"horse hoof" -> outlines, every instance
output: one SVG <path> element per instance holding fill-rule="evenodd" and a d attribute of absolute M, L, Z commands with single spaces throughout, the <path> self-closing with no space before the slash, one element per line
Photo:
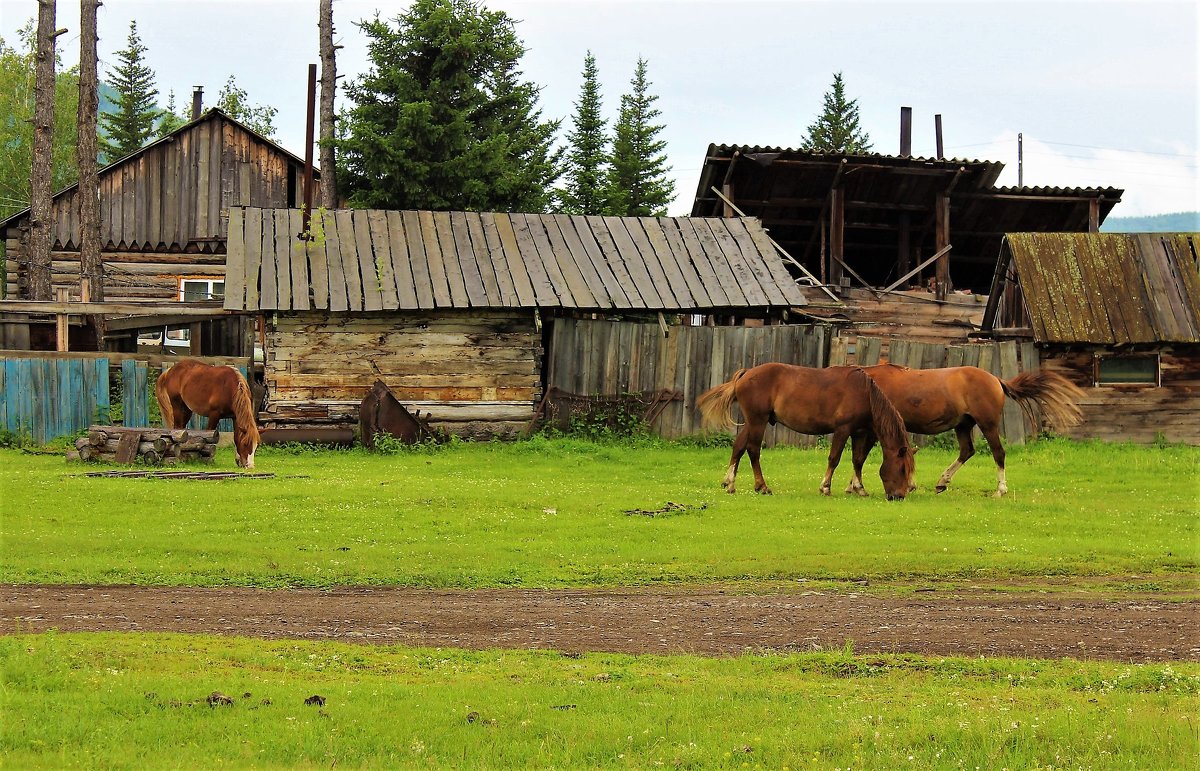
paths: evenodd
<path fill-rule="evenodd" d="M 733 485 L 730 485 L 726 487 L 726 489 L 727 493 L 731 495 L 735 494 L 735 489 Z"/>
<path fill-rule="evenodd" d="M 830 496 L 831 492 L 830 488 L 824 487 L 819 489 L 819 494 L 826 496 Z"/>
<path fill-rule="evenodd" d="M 935 489 L 935 493 L 939 494 L 944 492 L 948 489 L 946 485 L 938 485 Z"/>

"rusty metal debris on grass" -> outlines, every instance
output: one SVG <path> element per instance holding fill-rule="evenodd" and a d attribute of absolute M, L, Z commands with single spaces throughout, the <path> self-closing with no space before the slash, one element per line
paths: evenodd
<path fill-rule="evenodd" d="M 651 517 L 665 516 L 682 514 L 694 510 L 704 510 L 708 507 L 706 503 L 697 505 L 682 504 L 668 501 L 664 506 L 658 509 L 646 510 L 648 509 L 631 509 L 624 512 L 628 515 L 639 515 Z"/>
<path fill-rule="evenodd" d="M 216 480 L 233 479 L 252 479 L 275 478 L 275 473 L 210 472 L 198 471 L 152 471 L 130 470 L 111 470 L 107 471 L 88 472 L 84 476 L 91 477 L 126 478 L 180 479 Z"/>

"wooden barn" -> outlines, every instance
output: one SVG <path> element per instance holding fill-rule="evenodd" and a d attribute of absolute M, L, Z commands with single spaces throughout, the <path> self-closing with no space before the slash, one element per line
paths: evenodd
<path fill-rule="evenodd" d="M 219 299 L 223 293 L 229 211 L 238 206 L 295 207 L 303 200 L 304 161 L 214 107 L 172 133 L 105 167 L 99 171 L 101 235 L 105 302 L 196 301 Z M 192 352 L 210 354 L 247 355 L 251 329 L 238 318 L 229 319 L 219 307 L 212 309 L 216 321 L 165 316 L 154 319 L 111 317 L 107 322 L 110 350 L 132 350 L 137 330 L 172 325 L 185 337 L 194 331 L 206 338 Z M 52 286 L 66 289 L 69 301 L 79 299 L 80 274 L 77 184 L 53 196 Z M 7 277 L 6 300 L 28 299 L 28 262 L 26 244 L 30 214 L 28 208 L 0 222 L 0 235 L 4 237 Z M 39 340 L 35 324 L 34 339 L 23 346 L 12 340 L 5 347 L 46 348 L 47 340 Z M 47 346 L 53 348 L 53 327 Z"/>
<path fill-rule="evenodd" d="M 902 134 L 900 154 L 827 154 L 788 148 L 714 144 L 708 147 L 691 213 L 695 216 L 755 216 L 792 261 L 793 275 L 816 288 L 805 288 L 810 316 L 836 324 L 850 349 L 858 332 L 940 343 L 965 342 L 967 334 L 978 330 L 1004 233 L 1009 232 L 1095 232 L 1124 193 L 1116 188 L 997 187 L 995 183 L 1005 165 L 995 161 L 912 157 Z"/>
<path fill-rule="evenodd" d="M 999 338 L 1033 341 L 1039 349 L 1043 367 L 1061 372 L 1086 390 L 1085 422 L 1072 431 L 1072 437 L 1152 442 L 1162 437 L 1171 442 L 1200 443 L 1200 234 L 1068 234 L 1016 233 L 1006 236 L 983 324 L 985 332 Z"/>
<path fill-rule="evenodd" d="M 805 302 L 759 223 L 754 219 L 628 218 L 531 214 L 356 210 L 326 212 L 313 224 L 314 240 L 300 240 L 300 212 L 293 210 L 249 208 L 231 211 L 225 309 L 261 314 L 265 321 L 265 378 L 269 405 L 261 416 L 269 427 L 314 427 L 356 424 L 359 404 L 377 379 L 384 381 L 407 407 L 431 415 L 432 425 L 466 437 L 513 436 L 526 427 L 545 388 L 544 355 L 556 318 L 603 316 L 657 321 L 664 326 L 686 314 L 780 319 Z"/>

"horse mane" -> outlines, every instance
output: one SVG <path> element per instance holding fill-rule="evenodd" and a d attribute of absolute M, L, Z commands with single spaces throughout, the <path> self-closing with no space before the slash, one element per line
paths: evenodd
<path fill-rule="evenodd" d="M 237 382 L 233 405 L 235 416 L 234 425 L 236 438 L 238 434 L 247 437 L 257 445 L 260 440 L 250 389 L 244 377 L 235 369 Z"/>
<path fill-rule="evenodd" d="M 743 376 L 747 369 L 743 368 L 736 371 L 729 381 L 714 387 L 704 392 L 697 398 L 696 406 L 702 417 L 702 422 L 706 425 L 716 425 L 725 429 L 735 428 L 736 424 L 732 417 L 731 405 L 736 401 L 735 387 L 738 380 Z"/>
<path fill-rule="evenodd" d="M 902 417 L 894 405 L 878 386 L 874 379 L 860 367 L 854 367 L 855 371 L 864 378 L 869 396 L 873 428 L 881 445 L 885 447 L 907 447 L 909 443 L 907 430 Z"/>

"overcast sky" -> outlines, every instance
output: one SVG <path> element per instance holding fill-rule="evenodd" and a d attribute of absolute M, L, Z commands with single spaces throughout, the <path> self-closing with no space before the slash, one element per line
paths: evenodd
<path fill-rule="evenodd" d="M 900 106 L 913 107 L 913 153 L 934 155 L 934 114 L 942 115 L 947 156 L 1001 161 L 1007 164 L 999 185 L 1017 184 L 1017 132 L 1024 135 L 1024 183 L 1028 185 L 1122 187 L 1126 191 L 1114 217 L 1200 210 L 1197 73 L 1200 68 L 1200 17 L 1195 0 L 1156 2 L 971 2 L 881 2 L 617 0 L 489 0 L 487 8 L 509 12 L 528 51 L 522 62 L 525 78 L 543 87 L 541 105 L 546 118 L 564 118 L 564 136 L 579 92 L 584 55 L 590 49 L 597 59 L 606 114 L 612 121 L 640 56 L 646 58 L 678 194 L 670 214 L 688 213 L 709 143 L 798 147 L 837 70 L 841 72 L 877 152 L 898 152 Z M 163 99 L 173 89 L 179 106 L 189 105 L 193 85 L 204 85 L 207 107 L 231 73 L 253 102 L 278 107 L 276 141 L 303 157 L 307 64 L 318 63 L 317 0 L 105 0 L 100 12 L 100 76 L 117 63 L 113 52 L 126 47 L 129 22 L 135 18 Z M 354 22 L 378 13 L 390 20 L 407 7 L 407 2 L 335 0 L 339 72 L 351 79 L 368 68 L 364 38 Z M 25 20 L 37 14 L 37 0 L 0 0 L 0 36 L 11 46 Z M 78 60 L 78 3 L 60 0 L 58 26 L 70 30 L 58 42 L 64 63 Z"/>

